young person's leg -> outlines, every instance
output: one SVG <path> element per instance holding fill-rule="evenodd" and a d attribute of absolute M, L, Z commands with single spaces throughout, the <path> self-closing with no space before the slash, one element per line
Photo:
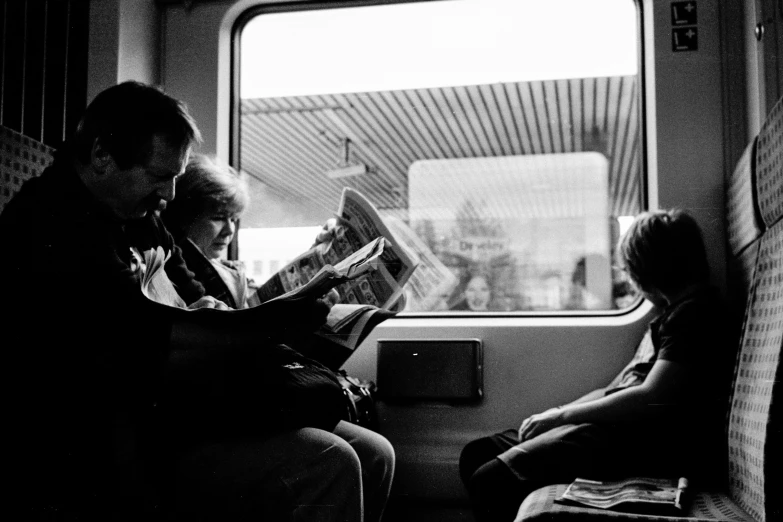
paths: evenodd
<path fill-rule="evenodd" d="M 391 443 L 383 436 L 366 428 L 341 420 L 333 432 L 346 441 L 355 451 L 361 463 L 362 483 L 364 495 L 364 522 L 380 522 L 390 493 L 395 466 L 395 454 Z"/>
<path fill-rule="evenodd" d="M 474 473 L 483 465 L 491 461 L 505 451 L 513 447 L 518 443 L 514 430 L 510 429 L 490 436 L 480 438 L 470 442 L 464 447 L 460 455 L 459 464 L 460 477 L 466 486 Z"/>
<path fill-rule="evenodd" d="M 600 477 L 613 475 L 629 456 L 617 451 L 617 438 L 611 430 L 598 426 L 585 424 L 561 426 L 522 443 L 516 443 L 516 430 L 511 430 L 469 443 L 463 451 L 460 462 L 460 471 L 471 498 L 478 521 L 509 522 L 513 520 L 523 500 L 534 490 L 545 485 L 570 482 L 577 477 Z"/>
<path fill-rule="evenodd" d="M 517 513 L 522 500 L 530 493 L 541 485 L 533 480 L 526 480 L 514 473 L 502 462 L 498 459 L 494 458 L 477 469 L 466 484 L 477 522 L 511 522 Z"/>
<path fill-rule="evenodd" d="M 477 522 L 513 520 L 519 507 L 519 498 L 527 494 L 526 490 L 532 490 L 529 481 L 522 480 L 516 475 L 497 457 L 517 445 L 516 430 L 510 429 L 503 432 L 475 440 L 467 444 L 461 453 L 459 464 L 461 478 L 467 490 L 472 503 Z"/>

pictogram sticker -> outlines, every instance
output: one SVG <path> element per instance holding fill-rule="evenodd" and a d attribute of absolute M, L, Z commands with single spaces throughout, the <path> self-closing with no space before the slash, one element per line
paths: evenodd
<path fill-rule="evenodd" d="M 698 29 L 695 27 L 689 27 L 685 28 L 672 28 L 672 48 L 673 52 L 695 51 L 698 50 Z"/>
<path fill-rule="evenodd" d="M 689 1 L 671 2 L 671 22 L 673 26 L 697 25 L 697 4 L 694 0 Z"/>

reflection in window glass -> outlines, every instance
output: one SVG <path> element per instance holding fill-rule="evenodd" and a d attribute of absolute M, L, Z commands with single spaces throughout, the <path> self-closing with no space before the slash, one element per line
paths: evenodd
<path fill-rule="evenodd" d="M 404 229 L 412 248 L 450 274 L 441 281 L 426 281 L 415 273 L 406 289 L 408 312 L 457 311 L 475 312 L 577 310 L 607 310 L 625 307 L 634 299 L 630 286 L 613 268 L 614 244 L 630 218 L 642 209 L 642 150 L 638 64 L 639 28 L 634 0 L 463 0 L 258 14 L 245 25 L 240 37 L 239 166 L 251 182 L 251 201 L 239 234 L 240 257 L 261 281 L 311 245 L 317 230 L 337 209 L 343 186 L 363 192 L 389 219 L 392 228 Z"/>

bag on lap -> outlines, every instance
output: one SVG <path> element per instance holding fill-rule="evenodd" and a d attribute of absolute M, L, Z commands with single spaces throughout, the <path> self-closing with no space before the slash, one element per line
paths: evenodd
<path fill-rule="evenodd" d="M 345 404 L 342 387 L 337 375 L 319 362 L 308 358 L 285 346 L 281 345 L 274 348 L 279 351 L 274 364 L 269 367 L 268 383 L 273 400 L 268 412 L 272 419 L 278 417 L 281 425 L 289 427 L 313 427 L 331 431 L 344 416 Z"/>
<path fill-rule="evenodd" d="M 346 410 L 343 419 L 349 422 L 356 424 L 377 432 L 377 415 L 375 401 L 375 394 L 376 386 L 374 382 L 361 379 L 347 375 L 344 369 L 337 372 L 337 377 L 341 385 L 345 398 Z"/>

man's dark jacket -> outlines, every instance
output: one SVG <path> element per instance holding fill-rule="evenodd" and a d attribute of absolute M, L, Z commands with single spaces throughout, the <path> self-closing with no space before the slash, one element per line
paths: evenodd
<path fill-rule="evenodd" d="M 167 476 L 161 457 L 168 452 L 169 427 L 182 422 L 182 429 L 201 414 L 223 415 L 227 420 L 244 418 L 234 413 L 249 406 L 232 398 L 256 395 L 258 348 L 285 338 L 284 331 L 318 326 L 326 318 L 323 309 L 316 310 L 313 326 L 290 320 L 312 310 L 268 310 L 263 317 L 210 310 L 186 311 L 152 303 L 141 294 L 139 272 L 133 270 L 131 246 L 141 251 L 161 246 L 172 254 L 165 271 L 187 304 L 203 296 L 203 288 L 186 268 L 179 249 L 156 215 L 125 222 L 116 219 L 86 188 L 63 155 L 38 178 L 28 181 L 0 214 L 0 236 L 4 245 L 0 259 L 0 294 L 2 298 L 4 373 L 7 430 L 11 436 L 9 475 L 16 489 L 10 495 L 27 519 L 98 520 L 149 515 L 156 511 L 162 485 L 155 480 Z M 191 338 L 174 348 L 170 342 L 173 323 L 192 321 Z M 173 416 L 164 406 L 178 403 L 171 395 L 172 388 L 189 402 Z"/>

